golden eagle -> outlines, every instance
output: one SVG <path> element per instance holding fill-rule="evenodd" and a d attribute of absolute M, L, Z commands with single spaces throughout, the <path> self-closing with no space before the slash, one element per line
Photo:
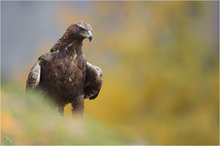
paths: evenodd
<path fill-rule="evenodd" d="M 37 62 L 32 68 L 29 74 L 26 84 L 26 89 L 39 89 L 48 96 L 55 102 L 58 107 L 59 111 L 63 114 L 64 110 L 64 106 L 69 103 L 73 104 L 72 105 L 72 112 L 80 113 L 82 114 L 84 110 L 84 98 L 94 99 L 98 96 L 102 83 L 102 79 L 103 71 L 98 67 L 93 65 L 88 62 L 83 54 L 82 49 L 82 43 L 85 38 L 87 38 L 91 41 L 93 36 L 92 35 L 92 27 L 88 24 L 84 22 L 80 22 L 75 24 L 70 25 L 64 34 L 52 48 L 49 52 L 39 57 Z"/>

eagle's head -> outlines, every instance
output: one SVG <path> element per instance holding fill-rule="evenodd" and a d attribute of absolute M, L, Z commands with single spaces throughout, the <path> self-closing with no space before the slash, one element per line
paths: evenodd
<path fill-rule="evenodd" d="M 89 40 L 90 41 L 91 41 L 93 36 L 92 33 L 92 27 L 87 23 L 81 21 L 75 24 L 70 25 L 68 29 L 71 33 L 71 35 L 75 38 L 79 39 L 80 40 L 84 40 L 82 39 L 88 38 Z"/>

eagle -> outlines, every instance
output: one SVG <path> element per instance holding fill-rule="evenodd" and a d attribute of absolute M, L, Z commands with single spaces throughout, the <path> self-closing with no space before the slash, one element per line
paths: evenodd
<path fill-rule="evenodd" d="M 64 112 L 64 108 L 66 104 L 71 103 L 72 107 L 72 113 L 75 114 L 76 113 L 82 115 L 84 111 L 84 99 L 88 98 L 90 99 L 95 99 L 98 95 L 100 91 L 102 84 L 103 78 L 103 71 L 98 67 L 88 62 L 82 50 L 82 46 L 83 40 L 87 38 L 90 42 L 93 37 L 92 31 L 93 33 L 92 27 L 88 23 L 80 21 L 79 23 L 71 24 L 67 29 L 62 37 L 55 44 L 50 50 L 50 51 L 40 56 L 35 64 L 30 71 L 26 83 L 26 90 L 28 91 L 33 90 L 42 91 L 42 93 L 47 95 L 55 104 L 59 111 L 63 116 Z"/>

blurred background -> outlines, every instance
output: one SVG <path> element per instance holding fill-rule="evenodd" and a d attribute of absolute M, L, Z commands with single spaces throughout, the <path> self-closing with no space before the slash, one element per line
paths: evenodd
<path fill-rule="evenodd" d="M 219 5 L 219 1 L 181 2 L 153 2 L 149 1 L 143 2 L 79 2 L 75 1 L 61 2 L 18 2 L 1 2 L 1 116 L 1 134 L 2 144 L 176 144 L 219 144 L 219 72 Z M 84 120 L 80 121 L 71 119 L 70 108 L 68 104 L 65 109 L 65 118 L 61 119 L 54 111 L 47 108 L 47 104 L 36 95 L 25 95 L 25 85 L 28 74 L 32 66 L 40 55 L 49 51 L 70 24 L 81 20 L 88 22 L 93 28 L 94 38 L 92 42 L 84 41 L 83 50 L 89 62 L 102 68 L 104 72 L 104 84 L 98 97 L 92 101 L 86 100 Z"/>

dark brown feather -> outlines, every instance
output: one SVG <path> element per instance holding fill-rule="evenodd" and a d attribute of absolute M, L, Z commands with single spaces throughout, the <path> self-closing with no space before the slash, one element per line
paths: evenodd
<path fill-rule="evenodd" d="M 87 62 L 82 53 L 81 46 L 81 44 L 76 43 L 78 42 L 73 42 L 65 49 L 63 49 L 58 52 L 54 52 L 49 55 L 46 55 L 42 57 L 40 57 L 41 61 L 41 66 L 42 70 L 40 82 L 39 86 L 44 90 L 46 91 L 46 93 L 55 98 L 55 101 L 59 104 L 64 105 L 72 101 L 72 99 L 79 96 L 84 94 L 83 92 L 86 73 L 86 62 Z M 44 57 L 46 56 L 51 56 L 49 57 Z"/>
<path fill-rule="evenodd" d="M 98 67 L 91 64 L 87 62 L 86 76 L 86 80 L 84 88 L 85 95 L 90 99 L 95 99 L 98 95 L 100 91 L 102 85 L 103 77 L 102 79 L 103 74 L 102 70 Z"/>
<path fill-rule="evenodd" d="M 76 111 L 83 111 L 84 103 L 82 100 L 84 96 L 90 99 L 94 99 L 98 94 L 101 88 L 102 82 L 102 73 L 101 69 L 87 62 L 86 58 L 84 56 L 81 48 L 82 46 L 82 42 L 85 37 L 91 37 L 91 33 L 92 29 L 90 25 L 80 22 L 81 23 L 71 25 L 64 34 L 62 38 L 53 46 L 50 52 L 46 53 L 38 58 L 38 62 L 32 69 L 29 75 L 27 82 L 27 88 L 33 87 L 37 87 L 54 100 L 56 104 L 60 107 L 60 111 L 63 111 L 64 104 L 71 103 L 76 109 Z M 83 31 L 79 31 L 78 27 L 83 27 L 87 32 Z"/>

